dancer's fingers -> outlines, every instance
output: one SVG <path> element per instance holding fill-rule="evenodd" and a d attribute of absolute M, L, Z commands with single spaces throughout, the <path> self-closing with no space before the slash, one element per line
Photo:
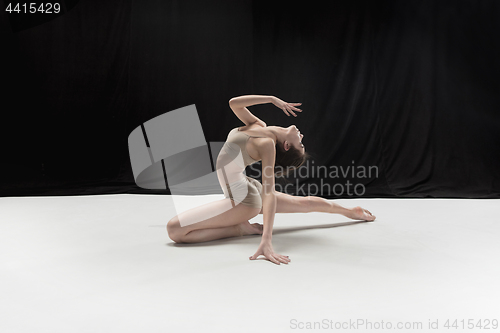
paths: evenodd
<path fill-rule="evenodd" d="M 270 255 L 271 256 L 267 257 L 269 260 L 276 264 L 280 265 L 280 263 L 274 256 Z"/>
<path fill-rule="evenodd" d="M 282 254 L 281 258 L 285 260 L 287 263 L 291 261 L 292 260 L 287 257 L 289 256 L 283 256 Z"/>
<path fill-rule="evenodd" d="M 281 262 L 285 264 L 288 264 L 288 261 L 284 258 L 282 257 L 284 256 L 278 255 L 277 254 L 277 259 Z"/>
<path fill-rule="evenodd" d="M 256 257 L 259 257 L 261 253 L 257 252 L 255 254 L 249 257 L 250 260 L 254 260 L 258 258 Z"/>

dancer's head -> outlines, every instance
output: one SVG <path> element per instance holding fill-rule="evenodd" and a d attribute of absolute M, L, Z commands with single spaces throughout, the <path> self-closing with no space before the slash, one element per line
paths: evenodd
<path fill-rule="evenodd" d="M 305 147 L 302 143 L 303 136 L 295 125 L 292 125 L 286 128 L 283 128 L 283 136 L 280 143 L 279 139 L 276 143 L 276 155 L 275 166 L 277 170 L 275 174 L 279 177 L 284 176 L 288 176 L 290 172 L 303 165 L 309 156 L 305 151 Z"/>

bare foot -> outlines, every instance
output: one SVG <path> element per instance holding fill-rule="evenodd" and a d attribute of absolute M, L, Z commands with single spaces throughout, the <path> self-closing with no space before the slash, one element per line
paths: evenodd
<path fill-rule="evenodd" d="M 376 219 L 376 216 L 375 216 L 370 212 L 369 211 L 358 206 L 359 207 L 350 208 L 350 212 L 344 216 L 352 219 L 359 220 L 372 221 Z"/>
<path fill-rule="evenodd" d="M 240 232 L 241 236 L 257 234 L 262 234 L 263 232 L 263 225 L 258 223 L 254 223 L 250 224 L 248 220 L 238 225 L 240 228 Z"/>

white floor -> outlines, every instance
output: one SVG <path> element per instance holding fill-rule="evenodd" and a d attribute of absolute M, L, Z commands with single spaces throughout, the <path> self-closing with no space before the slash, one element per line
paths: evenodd
<path fill-rule="evenodd" d="M 260 241 L 259 235 L 228 239 L 198 244 L 176 245 L 168 237 L 164 225 L 176 213 L 171 196 L 125 195 L 99 196 L 0 198 L 0 332 L 267 332 L 328 331 L 382 332 L 387 330 L 411 332 L 491 332 L 500 317 L 499 257 L 500 253 L 500 200 L 396 199 L 363 199 L 337 200 L 341 205 L 366 207 L 378 217 L 376 222 L 353 222 L 344 217 L 322 213 L 300 214 L 276 214 L 273 241 L 275 252 L 291 256 L 290 265 L 276 265 L 264 260 L 249 261 L 248 257 L 254 253 Z M 204 198 L 183 197 L 186 203 L 199 204 Z M 262 222 L 261 214 L 250 222 Z M 436 329 L 429 329 L 429 321 L 434 323 Z"/>

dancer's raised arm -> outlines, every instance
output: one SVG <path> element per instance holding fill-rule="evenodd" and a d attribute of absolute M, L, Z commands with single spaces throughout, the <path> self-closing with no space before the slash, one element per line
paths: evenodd
<path fill-rule="evenodd" d="M 234 97 L 229 100 L 229 105 L 235 114 L 245 125 L 249 125 L 258 122 L 261 126 L 266 127 L 266 124 L 261 120 L 250 112 L 246 107 L 259 104 L 271 103 L 273 96 L 255 95 L 243 95 L 245 96 Z"/>
<path fill-rule="evenodd" d="M 260 104 L 272 103 L 279 108 L 283 110 L 286 115 L 290 116 L 291 113 L 294 117 L 297 115 L 293 111 L 301 112 L 303 111 L 295 107 L 301 105 L 301 103 L 288 103 L 274 96 L 262 95 L 245 95 L 237 97 L 229 99 L 229 104 L 231 108 L 235 114 L 241 121 L 247 125 L 258 122 L 261 126 L 266 127 L 266 123 L 251 113 L 247 108 L 249 106 Z"/>

